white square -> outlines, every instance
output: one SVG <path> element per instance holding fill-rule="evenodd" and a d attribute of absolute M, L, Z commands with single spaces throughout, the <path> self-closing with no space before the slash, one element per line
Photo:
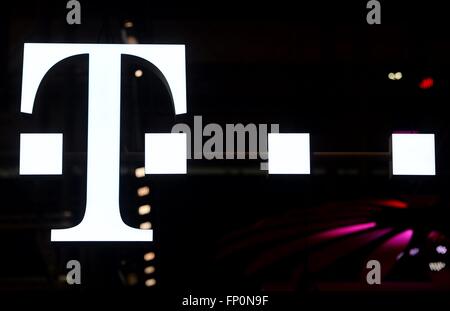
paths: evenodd
<path fill-rule="evenodd" d="M 63 134 L 48 133 L 44 134 L 40 133 L 22 133 L 20 136 L 20 154 L 19 175 L 62 175 L 63 142 Z"/>
<path fill-rule="evenodd" d="M 310 138 L 308 133 L 268 133 L 268 168 L 269 174 L 310 174 Z"/>
<path fill-rule="evenodd" d="M 145 174 L 187 174 L 187 138 L 186 133 L 174 133 L 152 134 L 145 133 Z"/>
<path fill-rule="evenodd" d="M 392 161 L 393 175 L 435 175 L 435 141 L 434 134 L 392 134 Z"/>

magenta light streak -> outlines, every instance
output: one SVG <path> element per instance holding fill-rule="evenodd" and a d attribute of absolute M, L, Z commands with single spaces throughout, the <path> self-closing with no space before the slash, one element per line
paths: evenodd
<path fill-rule="evenodd" d="M 370 222 L 368 223 L 363 223 L 332 229 L 311 235 L 292 242 L 286 243 L 276 247 L 268 249 L 259 255 L 248 269 L 247 273 L 253 273 L 278 261 L 292 254 L 303 250 L 308 247 L 316 245 L 330 239 L 335 239 L 376 227 L 376 222 Z"/>
<path fill-rule="evenodd" d="M 408 244 L 411 239 L 413 234 L 413 230 L 412 229 L 408 229 L 396 235 L 390 239 L 386 242 L 387 246 L 394 248 L 405 248 Z"/>
<path fill-rule="evenodd" d="M 314 236 L 317 238 L 322 239 L 326 239 L 339 237 L 350 234 L 365 230 L 372 228 L 376 226 L 376 222 L 372 222 L 368 223 L 365 223 L 342 227 L 325 231 Z"/>
<path fill-rule="evenodd" d="M 406 249 L 413 235 L 413 229 L 409 229 L 401 232 L 393 236 L 383 243 L 378 247 L 369 255 L 368 259 L 375 259 L 381 262 L 382 267 L 381 271 L 383 277 L 393 268 L 396 263 L 403 255 L 404 250 Z M 398 255 L 402 253 L 402 256 Z"/>

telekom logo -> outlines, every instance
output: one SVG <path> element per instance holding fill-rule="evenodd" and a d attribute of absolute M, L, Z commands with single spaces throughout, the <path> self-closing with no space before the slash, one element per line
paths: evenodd
<path fill-rule="evenodd" d="M 50 68 L 68 57 L 84 54 L 89 54 L 88 132 L 87 173 L 87 193 L 85 213 L 81 223 L 72 228 L 51 230 L 51 241 L 153 241 L 153 230 L 143 230 L 127 226 L 121 218 L 119 205 L 120 127 L 121 55 L 126 54 L 139 57 L 151 63 L 160 70 L 167 83 L 171 93 L 176 114 L 186 113 L 185 45 L 131 45 L 109 44 L 25 44 L 24 53 L 21 113 L 32 114 L 34 102 L 39 85 Z M 20 175 L 62 174 L 62 134 L 57 133 L 45 134 L 21 134 L 20 146 Z M 146 165 L 146 174 L 186 173 L 186 138 L 184 133 L 146 134 L 146 154 L 148 148 L 161 148 L 168 151 L 166 161 L 170 161 L 172 150 L 177 157 L 184 156 L 184 166 L 160 166 L 156 164 Z"/>
<path fill-rule="evenodd" d="M 31 114 L 39 85 L 50 68 L 67 57 L 83 54 L 89 54 L 88 134 L 87 167 L 87 194 L 84 218 L 80 224 L 72 228 L 51 230 L 51 241 L 152 241 L 152 231 L 129 227 L 123 221 L 120 215 L 119 199 L 120 157 L 120 87 L 121 55 L 126 54 L 139 57 L 151 63 L 160 71 L 172 97 L 176 114 L 186 113 L 186 90 L 185 49 L 184 45 L 127 45 L 105 44 L 25 44 L 24 55 L 21 112 Z M 434 134 L 418 134 L 398 133 L 391 136 L 391 159 L 392 175 L 435 175 L 435 141 Z M 59 133 L 22 133 L 20 137 L 20 175 L 29 175 L 62 174 L 62 151 L 63 135 Z M 310 133 L 269 133 L 267 137 L 268 174 L 310 174 Z M 175 133 L 159 134 L 145 133 L 145 174 L 186 174 L 187 148 L 187 133 Z"/>

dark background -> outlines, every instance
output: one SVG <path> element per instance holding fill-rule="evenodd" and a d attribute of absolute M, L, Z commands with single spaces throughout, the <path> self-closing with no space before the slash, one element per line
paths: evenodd
<path fill-rule="evenodd" d="M 99 2 L 81 1 L 81 25 L 66 25 L 66 1 L 13 2 L 0 13 L 0 297 L 11 293 L 79 297 L 103 290 L 144 300 L 152 306 L 152 300 L 179 308 L 182 295 L 270 294 L 274 305 L 296 306 L 310 303 L 329 306 L 386 306 L 446 303 L 450 280 L 447 268 L 437 273 L 429 272 L 428 262 L 435 259 L 434 246 L 448 243 L 449 216 L 448 207 L 448 107 L 450 88 L 448 18 L 444 4 L 381 1 L 381 25 L 366 24 L 366 1 L 297 2 L 241 3 L 225 2 L 205 4 L 144 1 Z M 154 243 L 50 243 L 50 229 L 69 227 L 81 221 L 84 212 L 86 176 L 88 56 L 73 57 L 52 68 L 41 84 L 32 116 L 19 113 L 23 48 L 24 42 L 119 43 L 133 35 L 141 44 L 186 44 L 188 114 L 174 117 L 169 95 L 150 65 L 130 56 L 122 56 L 121 214 L 125 222 L 134 227 L 151 220 L 155 236 Z M 271 176 L 259 170 L 259 160 L 189 160 L 187 176 L 149 176 L 137 180 L 133 171 L 144 164 L 144 132 L 168 132 L 176 122 L 193 123 L 193 115 L 203 115 L 203 123 L 256 123 L 280 123 L 280 132 L 311 132 L 311 176 Z M 389 136 L 397 130 L 436 134 L 436 177 L 399 177 L 390 175 Z M 20 132 L 64 132 L 64 176 L 18 176 Z M 414 233 L 404 252 L 413 247 L 421 249 L 420 256 L 399 260 L 386 275 L 381 286 L 369 287 L 365 280 L 365 265 L 373 251 L 379 249 L 387 239 L 410 228 Z M 295 242 L 331 228 L 376 221 L 375 230 L 390 228 L 389 234 L 355 244 L 353 235 L 296 250 Z M 82 266 L 82 285 L 69 286 L 64 281 L 67 260 L 78 259 Z M 144 253 L 155 251 L 155 287 L 145 287 Z M 286 256 L 269 263 L 256 273 L 250 268 L 283 245 L 293 245 Z M 148 203 L 152 205 L 152 213 L 142 217 L 136 212 L 139 205 Z M 149 196 L 139 199 L 135 189 L 146 184 L 152 190 Z M 435 81 L 432 89 L 421 89 L 418 84 L 429 76 Z M 388 79 L 388 72 L 403 72 L 399 82 Z M 314 258 L 331 259 L 314 267 Z M 139 80 L 133 74 L 139 68 L 145 73 Z M 397 209 L 393 201 L 406 204 L 406 209 Z M 124 22 L 133 21 L 133 28 L 125 29 Z M 446 263 L 447 255 L 437 259 Z"/>

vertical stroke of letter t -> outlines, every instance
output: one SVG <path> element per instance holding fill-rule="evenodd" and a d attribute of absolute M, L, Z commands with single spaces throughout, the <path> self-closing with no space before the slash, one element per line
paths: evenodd
<path fill-rule="evenodd" d="M 153 241 L 153 230 L 144 230 L 130 227 L 124 223 L 120 215 L 119 198 L 120 156 L 120 105 L 121 55 L 125 54 L 139 57 L 153 64 L 160 72 L 173 100 L 175 114 L 186 113 L 186 90 L 185 49 L 184 45 L 132 45 L 110 44 L 25 44 L 24 51 L 21 112 L 29 114 L 33 112 L 34 101 L 40 83 L 50 68 L 66 58 L 77 55 L 88 54 L 89 58 L 88 128 L 86 205 L 83 221 L 70 229 L 51 229 L 51 241 Z M 62 134 L 26 134 L 22 133 L 20 139 L 20 175 L 33 175 L 62 174 Z M 59 169 L 53 170 L 53 163 L 48 167 L 39 163 L 40 159 L 45 162 L 54 152 L 59 152 Z M 170 173 L 159 169 L 160 174 Z M 151 173 L 146 166 L 146 173 Z"/>

